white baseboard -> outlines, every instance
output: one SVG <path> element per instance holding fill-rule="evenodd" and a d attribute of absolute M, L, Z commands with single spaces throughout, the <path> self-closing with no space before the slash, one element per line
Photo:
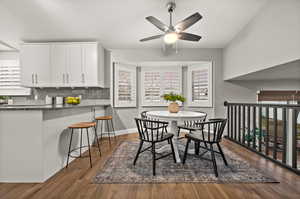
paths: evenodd
<path fill-rule="evenodd" d="M 115 131 L 116 135 L 116 136 L 128 134 L 136 133 L 138 132 L 137 128 L 132 128 L 130 129 L 126 129 Z M 103 132 L 103 137 L 108 137 L 108 133 L 107 132 Z M 100 134 L 98 131 L 98 136 L 99 138 Z"/>
<path fill-rule="evenodd" d="M 128 129 L 120 130 L 115 132 L 117 136 L 118 135 L 122 135 L 127 134 L 137 133 L 138 132 L 137 128 L 130 128 L 132 129 Z"/>

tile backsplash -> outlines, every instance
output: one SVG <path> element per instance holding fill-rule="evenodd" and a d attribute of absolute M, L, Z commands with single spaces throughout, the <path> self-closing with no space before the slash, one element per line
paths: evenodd
<path fill-rule="evenodd" d="M 46 96 L 47 95 L 51 97 L 60 96 L 66 97 L 67 96 L 75 96 L 82 95 L 82 99 L 110 99 L 110 92 L 109 88 L 33 88 L 30 96 L 18 97 L 13 97 L 14 101 L 20 103 L 23 101 L 29 101 L 34 100 L 34 96 L 38 96 L 38 100 L 44 100 Z"/>

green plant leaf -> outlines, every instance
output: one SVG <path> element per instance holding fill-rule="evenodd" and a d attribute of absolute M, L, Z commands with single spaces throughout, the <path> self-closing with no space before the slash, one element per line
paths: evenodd
<path fill-rule="evenodd" d="M 173 93 L 172 91 L 171 93 L 169 93 L 162 95 L 162 98 L 167 101 L 176 102 L 176 101 L 185 102 L 186 100 L 186 98 L 181 95 Z"/>

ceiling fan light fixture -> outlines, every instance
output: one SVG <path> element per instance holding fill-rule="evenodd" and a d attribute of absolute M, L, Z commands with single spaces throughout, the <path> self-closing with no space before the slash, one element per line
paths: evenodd
<path fill-rule="evenodd" d="M 165 34 L 164 38 L 164 42 L 167 44 L 174 44 L 178 39 L 178 34 L 174 32 L 169 33 Z"/>
<path fill-rule="evenodd" d="M 170 18 L 169 23 L 169 25 L 167 25 L 162 22 L 158 19 L 152 16 L 150 16 L 146 17 L 147 22 L 148 21 L 159 29 L 164 33 L 162 34 L 144 38 L 140 40 L 141 42 L 150 41 L 148 40 L 158 39 L 163 37 L 164 43 L 164 44 L 171 45 L 176 44 L 177 40 L 184 40 L 188 41 L 197 42 L 202 38 L 198 35 L 185 32 L 184 31 L 196 23 L 201 19 L 202 19 L 202 16 L 197 12 L 191 15 L 178 23 L 174 25 L 173 24 L 173 13 L 176 6 L 175 1 L 173 0 L 168 0 L 170 1 L 167 5 L 168 10 Z"/>

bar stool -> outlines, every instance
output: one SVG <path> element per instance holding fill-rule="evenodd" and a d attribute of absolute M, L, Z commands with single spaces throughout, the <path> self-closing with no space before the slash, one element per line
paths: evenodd
<path fill-rule="evenodd" d="M 89 134 L 89 130 L 90 128 L 94 128 L 95 138 L 97 141 L 98 148 L 100 157 L 101 157 L 101 151 L 97 133 L 96 132 L 96 123 L 94 122 L 79 122 L 81 123 L 76 123 L 69 126 L 68 128 L 71 129 L 71 134 L 69 147 L 68 154 L 66 169 L 68 167 L 69 161 L 69 157 L 78 158 L 82 158 L 89 157 L 90 161 L 90 165 L 92 169 L 92 163 L 90 145 Z M 73 135 L 75 129 L 80 129 L 80 146 L 75 148 L 71 150 L 72 141 Z M 88 146 L 82 146 L 82 137 L 83 129 L 86 129 L 87 137 Z M 88 147 L 89 155 L 90 156 L 82 156 L 81 152 L 82 148 L 85 148 Z M 78 156 L 73 156 L 71 153 L 77 150 L 79 149 L 80 153 L 80 155 Z"/>
<path fill-rule="evenodd" d="M 110 135 L 112 131 L 115 139 L 116 139 L 116 138 L 113 122 L 113 117 L 111 116 L 98 116 L 100 117 L 95 117 L 96 122 L 96 124 L 97 122 L 96 129 L 98 129 L 98 124 L 99 120 L 101 122 L 100 125 L 101 125 L 100 128 L 100 132 L 101 134 L 100 139 L 102 139 L 103 133 L 103 125 L 106 120 L 107 132 L 109 140 L 109 144 L 111 145 L 111 142 Z M 110 122 L 111 129 L 110 131 L 109 124 Z"/>

